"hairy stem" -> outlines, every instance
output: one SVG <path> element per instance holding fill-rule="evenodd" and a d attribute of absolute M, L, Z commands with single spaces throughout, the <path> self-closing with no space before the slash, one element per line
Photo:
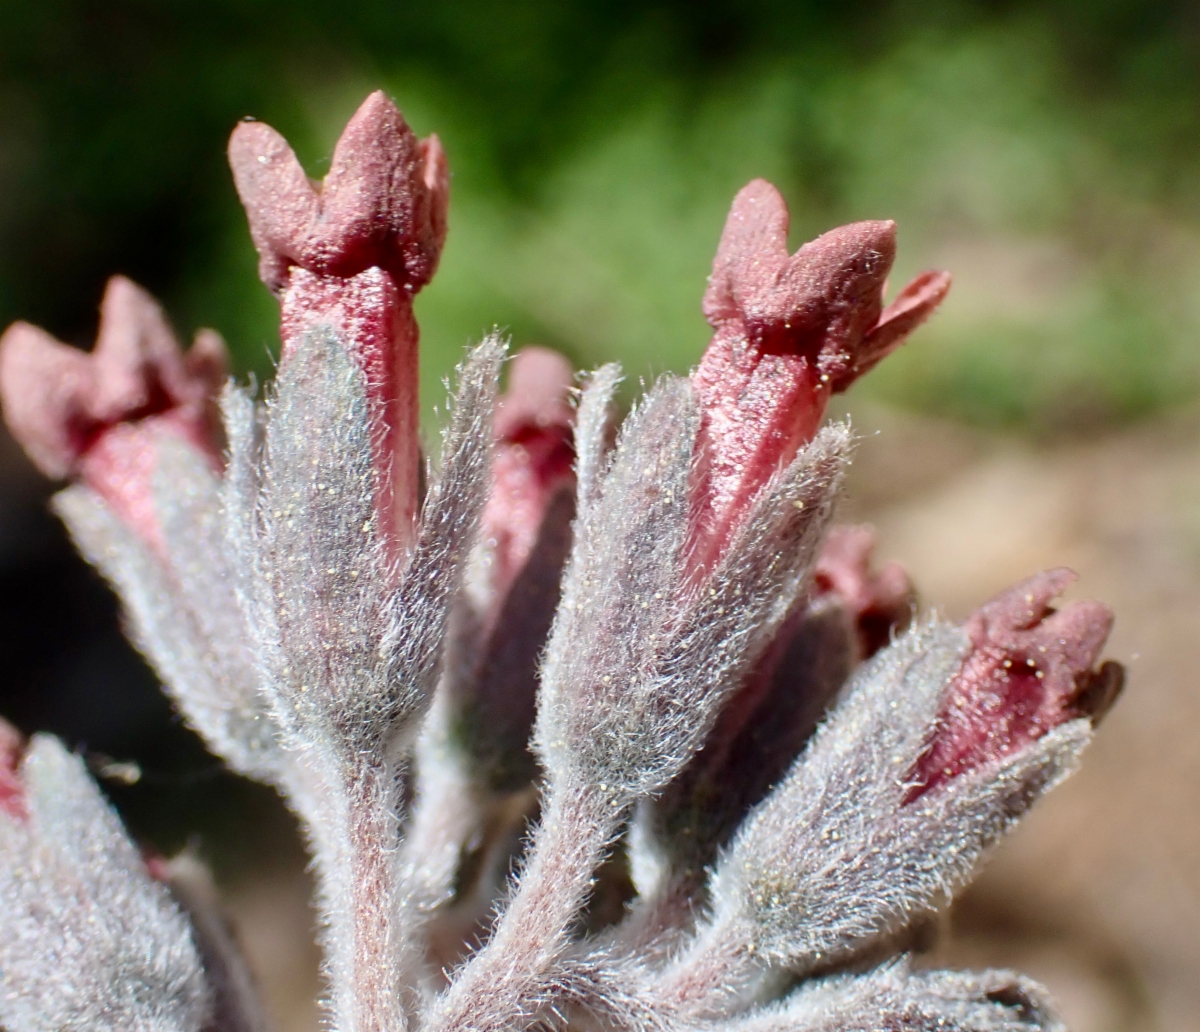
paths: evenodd
<path fill-rule="evenodd" d="M 746 997 L 758 983 L 763 967 L 756 954 L 751 929 L 734 917 L 702 926 L 692 944 L 663 971 L 653 988 L 654 995 L 663 1007 L 689 1018 L 710 1017 L 719 1014 L 730 1001 Z"/>
<path fill-rule="evenodd" d="M 549 1002 L 554 983 L 553 971 L 570 942 L 571 926 L 583 908 L 591 891 L 594 872 L 602 861 L 623 815 L 623 807 L 615 803 L 611 792 L 568 778 L 552 789 L 517 889 L 491 939 L 463 968 L 440 1002 L 429 1026 L 438 1032 L 500 1032 L 525 1026 Z"/>
<path fill-rule="evenodd" d="M 363 758 L 353 767 L 345 781 L 343 805 L 338 807 L 340 828 L 327 829 L 315 840 L 328 848 L 317 850 L 321 889 L 327 915 L 327 974 L 331 984 L 330 1019 L 335 1032 L 403 1032 L 409 1026 L 402 995 L 409 982 L 413 947 L 399 920 L 397 853 L 397 790 L 395 773 L 388 766 Z"/>

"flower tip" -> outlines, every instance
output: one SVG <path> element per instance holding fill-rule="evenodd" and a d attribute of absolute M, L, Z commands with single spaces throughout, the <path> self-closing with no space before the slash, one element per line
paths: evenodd
<path fill-rule="evenodd" d="M 1052 612 L 1049 603 L 1078 580 L 1078 574 L 1065 566 L 1043 571 L 1005 590 L 980 607 L 964 627 L 972 640 L 980 644 L 999 637 L 1010 631 L 1022 631 L 1035 627 Z"/>
<path fill-rule="evenodd" d="M 728 325 L 738 325 L 767 351 L 803 355 L 811 362 L 845 364 L 880 316 L 883 284 L 896 254 L 896 226 L 892 220 L 863 221 L 838 227 L 807 243 L 790 257 L 787 250 L 788 210 L 778 190 L 764 180 L 755 180 L 738 193 L 726 222 L 703 303 L 704 315 L 716 330 Z"/>
<path fill-rule="evenodd" d="M 190 444 L 217 470 L 221 464 L 221 436 L 212 401 L 225 372 L 224 345 L 213 331 L 202 331 L 192 351 L 185 357 L 160 307 L 147 292 L 124 277 L 112 277 L 105 292 L 97 342 L 90 355 L 61 343 L 40 329 L 23 323 L 13 324 L 0 340 L 0 398 L 10 430 L 38 468 L 53 479 L 77 476 L 98 492 L 141 537 L 155 544 L 159 537 L 150 486 L 159 433 L 167 434 Z"/>
<path fill-rule="evenodd" d="M 874 531 L 870 526 L 835 526 L 828 532 L 814 566 L 813 581 L 816 596 L 835 599 L 849 616 L 857 633 L 861 653 L 864 658 L 872 655 L 889 642 L 894 632 L 903 629 L 911 619 L 915 601 L 915 591 L 907 572 L 899 563 L 889 562 L 877 571 L 871 568 L 876 539 Z"/>
<path fill-rule="evenodd" d="M 918 275 L 898 293 L 895 299 L 882 311 L 876 324 L 867 334 L 856 354 L 851 374 L 835 386 L 837 391 L 843 390 L 904 343 L 908 336 L 932 315 L 946 297 L 952 284 L 952 275 L 946 271 L 928 270 Z"/>
<path fill-rule="evenodd" d="M 347 124 L 347 130 L 353 125 L 364 125 L 370 127 L 372 132 L 376 127 L 385 128 L 394 128 L 396 121 L 403 121 L 402 115 L 395 104 L 382 89 L 376 89 L 367 95 Z"/>
<path fill-rule="evenodd" d="M 211 396 L 216 396 L 224 386 L 230 375 L 230 362 L 228 350 L 223 338 L 217 331 L 207 328 L 201 328 L 196 333 L 191 347 L 184 357 L 185 366 L 189 378 L 205 387 Z"/>
<path fill-rule="evenodd" d="M 1087 718 L 1094 724 L 1109 710 L 1123 688 L 1124 674 L 1119 664 L 1109 662 L 1093 669 L 1111 629 L 1114 617 L 1109 607 L 1097 601 L 1078 601 L 1056 611 L 1049 604 L 1078 578 L 1072 570 L 1061 568 L 1042 572 L 1006 590 L 980 608 L 963 626 L 972 647 L 947 691 L 933 738 L 917 765 L 909 802 L 941 783 L 988 762 L 1006 758 L 1069 720 Z"/>
<path fill-rule="evenodd" d="M 572 433 L 575 413 L 568 399 L 574 377 L 571 363 L 561 355 L 547 348 L 527 347 L 518 352 L 510 362 L 508 388 L 499 400 L 494 421 L 493 486 L 483 513 L 483 539 L 492 542 L 491 594 L 494 600 L 502 599 L 533 551 L 548 513 L 557 496 L 573 483 L 575 454 Z"/>
<path fill-rule="evenodd" d="M 0 718 L 0 810 L 13 818 L 24 819 L 28 814 L 24 796 L 24 788 L 19 775 L 19 768 L 26 742 L 18 730 L 6 721 Z"/>
<path fill-rule="evenodd" d="M 444 238 L 448 175 L 440 142 L 417 140 L 396 105 L 380 90 L 369 95 L 348 122 L 336 144 L 328 174 L 320 184 L 310 182 L 283 136 L 263 123 L 240 123 L 230 136 L 229 161 L 260 257 L 260 276 L 276 292 L 286 284 L 289 266 L 297 266 L 317 274 L 350 277 L 378 265 L 414 291 L 428 282 L 436 268 Z"/>
<path fill-rule="evenodd" d="M 498 402 L 495 419 L 496 440 L 504 440 L 522 425 L 537 427 L 570 426 L 573 421 L 573 412 L 568 402 L 568 395 L 574 379 L 573 367 L 565 357 L 550 349 L 533 346 L 524 348 L 513 357 L 509 367 L 508 388 Z"/>
<path fill-rule="evenodd" d="M 121 420 L 156 405 L 155 394 L 161 394 L 173 401 L 189 400 L 195 393 L 177 340 L 160 306 L 147 291 L 122 275 L 109 278 L 100 308 L 100 325 L 91 360 L 95 374 L 94 392 L 89 401 L 89 410 L 93 419 L 102 422 Z"/>
<path fill-rule="evenodd" d="M 855 254 L 876 252 L 889 258 L 894 256 L 897 234 L 895 220 L 865 220 L 844 225 L 830 230 L 815 239 L 811 244 L 836 254 Z"/>
<path fill-rule="evenodd" d="M 1115 623 L 1112 608 L 1096 600 L 1076 601 L 1057 611 L 1049 604 L 1079 578 L 1071 569 L 1059 568 L 1042 572 L 1001 593 L 978 610 L 963 627 L 978 654 L 999 659 L 1000 666 L 1010 671 L 1014 668 L 1026 670 L 1041 683 L 1043 697 L 1041 718 L 1050 728 L 1066 720 L 1089 716 L 1096 722 L 1107 712 L 1123 688 L 1124 676 L 1120 665 L 1109 661 L 1097 670 L 1093 669 Z"/>
<path fill-rule="evenodd" d="M 434 133 L 419 142 L 424 165 L 424 184 L 429 196 L 429 222 L 430 242 L 439 256 L 447 234 L 447 219 L 449 196 L 449 171 L 446 153 L 439 137 Z"/>
<path fill-rule="evenodd" d="M 758 178 L 751 181 L 738 192 L 733 201 L 722 232 L 702 306 L 705 318 L 714 328 L 738 318 L 749 297 L 763 289 L 776 267 L 787 258 L 787 237 L 790 218 L 786 202 L 776 187 L 765 179 Z M 759 278 L 754 274 L 764 261 L 769 266 Z"/>
<path fill-rule="evenodd" d="M 1098 726 L 1113 706 L 1123 691 L 1126 679 L 1125 669 L 1122 664 L 1109 660 L 1101 664 L 1097 670 L 1088 672 L 1079 685 L 1074 701 L 1075 710 L 1081 716 L 1088 716 L 1093 726 Z"/>

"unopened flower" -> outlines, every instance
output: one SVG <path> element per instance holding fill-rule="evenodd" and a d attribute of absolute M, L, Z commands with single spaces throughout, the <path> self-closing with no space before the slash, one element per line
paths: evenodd
<path fill-rule="evenodd" d="M 539 661 L 560 596 L 559 585 L 571 542 L 575 479 L 572 431 L 576 412 L 568 402 L 574 373 L 567 359 L 545 348 L 524 348 L 509 365 L 508 387 L 498 400 L 493 425 L 492 482 L 479 533 L 452 617 L 442 678 L 416 753 L 418 801 L 403 852 L 410 888 L 408 924 L 427 926 L 431 962 L 444 970 L 461 961 L 464 944 L 485 928 L 495 897 L 508 876 L 513 848 L 519 841 L 535 803 L 536 761 L 528 746 L 535 717 Z M 461 858 L 468 851 L 478 858 L 466 878 L 460 874 Z"/>
<path fill-rule="evenodd" d="M 77 478 L 90 486 L 143 538 L 161 550 L 161 528 L 153 498 L 153 480 L 160 441 L 175 440 L 193 448 L 218 470 L 221 464 L 221 441 L 214 400 L 228 372 L 223 340 L 213 330 L 200 330 L 190 351 L 183 353 L 159 306 L 143 289 L 121 276 L 110 279 L 102 302 L 99 333 L 93 351 L 88 355 L 25 323 L 14 323 L 0 339 L 0 396 L 9 428 L 41 471 L 54 479 Z"/>
<path fill-rule="evenodd" d="M 557 495 L 571 492 L 574 483 L 572 430 L 575 416 L 567 395 L 575 377 L 569 362 L 555 352 L 541 348 L 525 348 L 515 356 L 510 366 L 508 391 L 499 399 L 495 421 L 496 448 L 493 463 L 493 486 L 482 517 L 481 531 L 489 590 L 497 598 L 503 598 L 534 549 L 546 514 Z"/>
<path fill-rule="evenodd" d="M 510 366 L 508 390 L 499 398 L 493 426 L 494 442 L 491 491 L 481 517 L 480 537 L 462 596 L 457 657 L 464 665 L 445 687 L 447 695 L 459 700 L 458 725 L 468 751 L 493 784 L 524 788 L 535 773 L 527 746 L 535 711 L 538 660 L 559 600 L 559 583 L 570 546 L 575 484 L 572 434 L 575 412 L 568 400 L 574 373 L 567 359 L 544 348 L 528 348 L 517 353 Z"/>
<path fill-rule="evenodd" d="M 260 276 L 281 300 L 282 365 L 288 363 L 306 335 L 331 333 L 364 377 L 378 479 L 377 506 L 389 546 L 402 552 L 411 546 L 415 534 L 419 484 L 417 361 L 418 331 L 411 300 L 434 274 L 445 237 L 449 178 L 443 150 L 436 136 L 418 141 L 393 103 L 381 91 L 368 96 L 345 128 L 335 147 L 329 172 L 320 183 L 309 180 L 283 137 L 266 124 L 246 120 L 234 131 L 229 144 L 229 160 L 260 257 Z"/>
<path fill-rule="evenodd" d="M 703 875 L 747 814 L 788 771 L 856 667 L 908 626 L 913 610 L 913 590 L 907 575 L 899 563 L 886 563 L 876 572 L 870 562 L 876 538 L 870 528 L 861 526 L 831 526 L 814 561 L 811 592 L 798 598 L 774 636 L 720 712 L 703 746 L 657 798 L 644 805 L 636 825 L 631 855 L 639 893 L 662 908 L 681 904 L 666 897 L 683 892 L 690 907 Z"/>
<path fill-rule="evenodd" d="M 778 971 L 804 972 L 848 960 L 884 937 L 899 932 L 967 878 L 983 854 L 1022 816 L 1035 799 L 1071 772 L 1091 735 L 1091 714 L 1119 688 L 1119 667 L 1091 669 L 1112 617 L 1099 603 L 1081 603 L 1047 619 L 1046 602 L 1074 576 L 1063 570 L 1036 577 L 982 608 L 961 630 L 936 623 L 909 632 L 859 669 L 843 699 L 778 786 L 749 816 L 713 873 L 711 917 L 700 923 L 690 945 L 646 991 L 669 997 L 680 1011 L 698 1015 L 720 1011 L 729 1001 L 757 991 Z M 1029 647 L 1054 671 L 1040 726 L 1025 702 L 1040 695 L 1042 678 L 1006 694 L 1003 686 L 980 685 L 978 674 L 1001 683 L 1006 659 Z M 916 780 L 942 740 L 950 742 L 954 759 L 970 757 L 933 786 Z M 953 714 L 966 698 L 973 704 L 970 722 L 960 724 Z M 999 699 L 986 715 L 978 713 L 984 692 Z M 995 722 L 995 738 L 987 735 L 988 716 Z"/>
<path fill-rule="evenodd" d="M 420 499 L 416 325 L 411 299 L 434 273 L 444 238 L 448 174 L 437 137 L 419 142 L 389 99 L 376 92 L 365 101 L 342 132 L 323 183 L 310 183 L 282 136 L 261 123 L 243 122 L 230 137 L 229 158 L 260 257 L 260 274 L 280 299 L 282 352 L 274 390 L 260 418 L 246 395 L 231 389 L 224 399 L 231 456 L 226 497 L 227 543 L 235 555 L 249 634 L 259 660 L 260 694 L 268 700 L 288 762 L 284 789 L 306 823 L 320 857 L 334 1023 L 356 1029 L 400 1027 L 406 1004 L 399 991 L 419 962 L 415 944 L 420 929 L 404 924 L 402 872 L 394 861 L 396 828 L 411 753 L 441 670 L 444 633 L 484 503 L 491 449 L 491 415 L 503 343 L 490 337 L 465 362 L 438 473 Z"/>
<path fill-rule="evenodd" d="M 912 801 L 983 764 L 997 762 L 1031 744 L 1065 722 L 1082 718 L 1100 721 L 1124 684 L 1121 666 L 1110 661 L 1093 670 L 1114 621 L 1110 608 L 1096 601 L 1079 601 L 1058 612 L 1048 604 L 1077 578 L 1071 570 L 1059 569 L 1042 573 L 1006 590 L 975 613 L 963 627 L 972 645 L 943 702 L 932 738 L 910 775 L 913 785 L 905 801 Z"/>
<path fill-rule="evenodd" d="M 886 308 L 882 292 L 895 255 L 895 227 L 893 222 L 859 222 L 833 230 L 787 254 L 788 209 L 777 189 L 761 178 L 745 186 L 736 197 L 723 232 L 704 300 L 704 315 L 716 332 L 692 378 L 703 416 L 701 436 L 705 484 L 697 503 L 696 564 L 711 564 L 774 470 L 786 465 L 816 432 L 831 394 L 843 390 L 895 348 L 940 304 L 950 286 L 949 274 L 927 271 L 909 283 Z"/>
<path fill-rule="evenodd" d="M 846 613 L 856 632 L 860 660 L 868 658 L 886 644 L 896 632 L 905 628 L 911 618 L 915 603 L 915 594 L 909 575 L 899 563 L 889 561 L 876 571 L 871 569 L 871 558 L 875 545 L 875 534 L 868 526 L 844 526 L 831 527 L 816 560 L 813 572 L 814 595 L 819 600 L 826 600 L 838 606 Z"/>

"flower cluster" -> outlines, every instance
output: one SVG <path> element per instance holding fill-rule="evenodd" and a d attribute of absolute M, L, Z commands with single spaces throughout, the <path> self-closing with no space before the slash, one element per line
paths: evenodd
<path fill-rule="evenodd" d="M 703 303 L 715 335 L 691 377 L 662 376 L 621 422 L 614 413 L 620 370 L 607 365 L 578 379 L 562 357 L 538 347 L 517 352 L 498 391 L 506 344 L 492 335 L 464 356 L 438 463 L 425 463 L 418 439 L 416 292 L 434 275 L 446 231 L 449 174 L 438 139 L 418 140 L 386 97 L 372 94 L 345 128 L 323 182 L 309 181 L 284 139 L 260 122 L 238 125 L 228 151 L 266 284 L 280 299 L 282 348 L 276 381 L 263 400 L 226 379 L 221 340 L 205 330 L 184 355 L 156 303 L 124 278 L 110 282 L 91 355 L 18 323 L 0 339 L 0 394 L 9 428 L 46 475 L 73 481 L 54 501 L 80 548 L 121 594 L 135 639 L 190 724 L 233 769 L 277 787 L 304 825 L 318 878 L 329 1026 L 339 1032 L 510 1032 L 537 1027 L 706 1032 L 891 1029 L 1030 1032 L 1060 1027 L 1047 994 L 1018 974 L 917 971 L 906 954 L 906 931 L 966 881 L 989 848 L 1072 768 L 1122 684 L 1118 665 L 1096 665 L 1112 619 L 1099 602 L 1049 607 L 1074 575 L 1045 572 L 989 602 L 961 627 L 915 617 L 913 588 L 898 565 L 872 569 L 870 530 L 829 524 L 853 442 L 847 425 L 823 424 L 826 402 L 901 343 L 945 297 L 950 277 L 926 272 L 884 304 L 896 233 L 890 221 L 845 225 L 788 254 L 788 209 L 773 186 L 756 179 L 734 199 Z M 0 722 L 0 1025 L 10 1031 L 263 1029 L 264 1017 L 205 874 L 192 859 L 148 860 L 133 846 L 78 760 L 47 735 L 27 739 Z"/>

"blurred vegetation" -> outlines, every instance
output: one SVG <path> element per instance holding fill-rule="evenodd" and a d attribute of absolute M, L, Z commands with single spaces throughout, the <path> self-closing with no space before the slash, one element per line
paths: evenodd
<path fill-rule="evenodd" d="M 323 175 L 339 127 L 368 90 L 381 86 L 394 96 L 418 132 L 442 135 L 454 170 L 451 235 L 438 279 L 421 297 L 425 396 L 432 405 L 463 346 L 497 323 L 522 341 L 557 345 L 582 365 L 619 357 L 633 378 L 694 363 L 707 338 L 698 302 L 729 199 L 753 175 L 774 179 L 792 203 L 794 245 L 841 221 L 893 216 L 902 230 L 896 281 L 927 265 L 951 268 L 958 282 L 941 316 L 861 388 L 888 401 L 986 424 L 1049 432 L 1086 431 L 1192 399 L 1200 381 L 1200 8 L 1166 0 L 1034 0 L 988 3 L 785 0 L 575 0 L 320 3 L 304 0 L 9 0 L 0 4 L 0 319 L 29 318 L 65 338 L 88 342 L 105 276 L 124 271 L 160 294 L 181 329 L 213 324 L 228 337 L 242 369 L 270 372 L 275 303 L 255 277 L 253 253 L 222 156 L 229 128 L 248 113 L 272 123 L 292 141 L 313 176 Z"/>

